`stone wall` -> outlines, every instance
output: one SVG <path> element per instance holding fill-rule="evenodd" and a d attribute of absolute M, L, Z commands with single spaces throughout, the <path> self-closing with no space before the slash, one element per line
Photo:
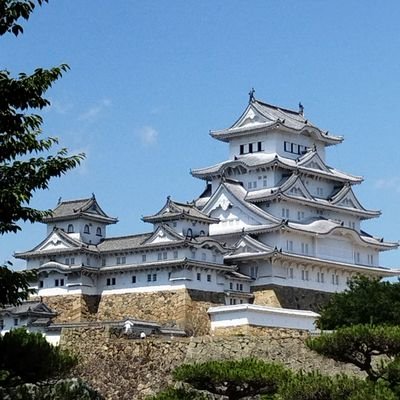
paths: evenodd
<path fill-rule="evenodd" d="M 267 294 L 273 291 L 275 296 L 270 295 L 271 301 L 277 301 L 280 306 L 284 308 L 308 310 L 318 312 L 322 306 L 328 302 L 332 295 L 333 294 L 314 290 L 291 287 L 271 285 L 264 286 L 258 286 L 251 288 L 255 297 L 254 304 L 263 305 L 271 305 L 269 304 L 261 304 L 256 300 L 263 301 L 268 300 Z M 257 294 L 261 291 L 261 295 Z"/>
<path fill-rule="evenodd" d="M 225 333 L 238 335 L 216 337 L 206 336 L 200 337 L 167 339 L 150 337 L 144 340 L 111 339 L 107 328 L 99 327 L 97 328 L 63 329 L 61 348 L 68 349 L 79 356 L 80 362 L 74 374 L 87 381 L 108 399 L 142 399 L 161 390 L 173 382 L 171 375 L 174 368 L 183 363 L 227 359 L 239 359 L 245 357 L 257 357 L 268 361 L 279 362 L 295 370 L 303 369 L 307 371 L 316 369 L 326 374 L 343 373 L 360 374 L 355 368 L 324 358 L 309 350 L 305 345 L 306 333 L 292 330 L 248 327 L 247 333 L 240 328 L 233 328 Z"/>
<path fill-rule="evenodd" d="M 220 305 L 224 304 L 224 298 L 223 294 L 193 290 L 179 289 L 181 290 L 143 293 L 131 293 L 103 295 L 100 301 L 97 314 L 97 320 L 101 321 L 110 320 L 121 320 L 127 317 L 138 319 L 154 321 L 163 324 L 177 326 L 188 330 L 188 332 L 198 334 L 208 334 L 210 325 L 207 309 L 212 305 Z"/>
<path fill-rule="evenodd" d="M 61 296 L 45 296 L 41 298 L 46 305 L 58 313 L 57 317 L 53 321 L 57 323 L 64 322 L 71 322 L 92 321 L 96 320 L 96 314 L 100 296 L 90 295 L 63 295 Z"/>

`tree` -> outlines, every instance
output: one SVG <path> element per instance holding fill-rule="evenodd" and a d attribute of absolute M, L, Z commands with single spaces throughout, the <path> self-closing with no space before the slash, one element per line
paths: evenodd
<path fill-rule="evenodd" d="M 288 379 L 291 375 L 290 371 L 278 364 L 267 363 L 261 360 L 255 359 L 245 359 L 237 361 L 232 360 L 222 361 L 211 361 L 200 364 L 189 364 L 180 366 L 174 371 L 173 376 L 176 380 L 188 383 L 197 390 L 205 390 L 214 394 L 227 396 L 230 400 L 235 400 L 260 394 L 268 395 L 276 393 L 281 382 Z"/>
<path fill-rule="evenodd" d="M 77 362 L 76 358 L 57 347 L 51 346 L 41 333 L 28 333 L 24 328 L 19 328 L 6 333 L 4 336 L 0 336 L 0 371 L 2 371 L 0 382 L 0 386 L 15 386 L 16 384 L 45 382 L 51 380 L 63 378 Z"/>
<path fill-rule="evenodd" d="M 329 330 L 357 324 L 383 324 L 400 325 L 400 283 L 383 282 L 378 279 L 373 279 L 362 276 L 358 276 L 350 281 L 349 287 L 346 291 L 334 294 L 329 302 L 320 312 L 321 316 L 317 322 L 317 327 L 321 329 Z"/>
<path fill-rule="evenodd" d="M 40 110 L 51 104 L 43 95 L 61 75 L 68 70 L 68 66 L 64 64 L 47 70 L 39 68 L 30 75 L 21 72 L 16 79 L 6 70 L 0 70 L 0 234 L 20 231 L 20 221 L 38 222 L 51 211 L 42 211 L 29 206 L 34 192 L 39 189 L 46 189 L 51 178 L 58 177 L 78 165 L 85 156 L 82 154 L 69 156 L 66 149 L 61 149 L 54 155 L 49 154 L 53 146 L 59 142 L 54 137 L 41 138 L 41 126 L 43 121 L 40 115 L 30 112 L 34 110 Z M 28 298 L 31 293 L 29 289 L 30 282 L 36 278 L 33 271 L 21 273 L 11 271 L 6 264 L 0 267 L 0 305 L 9 304 L 15 305 Z M 46 0 L 0 0 L 0 35 L 12 33 L 16 36 L 24 31 L 18 22 L 21 18 L 27 20 L 37 4 L 41 6 Z"/>
<path fill-rule="evenodd" d="M 391 363 L 396 361 L 400 355 L 400 326 L 380 326 L 357 325 L 340 329 L 332 333 L 325 333 L 318 337 L 307 339 L 307 345 L 320 354 L 341 362 L 351 363 L 357 367 L 362 371 L 366 372 L 370 381 L 376 382 L 380 379 L 396 379 L 398 375 L 394 366 L 390 366 Z"/>

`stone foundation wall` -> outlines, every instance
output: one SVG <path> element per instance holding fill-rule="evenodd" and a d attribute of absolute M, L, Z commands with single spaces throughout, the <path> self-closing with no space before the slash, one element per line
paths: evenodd
<path fill-rule="evenodd" d="M 323 305 L 327 304 L 332 295 L 333 294 L 314 290 L 283 286 L 267 285 L 265 286 L 261 286 L 253 287 L 252 290 L 255 297 L 254 304 L 263 305 L 270 305 L 268 304 L 261 304 L 257 302 L 258 297 L 262 302 L 266 297 L 266 293 L 273 291 L 276 298 L 281 307 L 286 308 L 308 310 L 318 312 Z M 261 295 L 257 294 L 261 291 Z M 271 295 L 271 299 L 275 298 Z"/>
<path fill-rule="evenodd" d="M 262 290 L 257 290 L 253 292 L 254 296 L 253 303 L 254 304 L 262 306 L 268 306 L 281 308 L 282 307 L 278 298 L 274 290 L 272 289 L 260 289 Z"/>
<path fill-rule="evenodd" d="M 96 314 L 100 296 L 90 295 L 63 295 L 61 296 L 45 296 L 41 298 L 46 305 L 58 313 L 57 317 L 53 321 L 57 323 L 64 322 L 71 322 L 92 321 L 96 320 Z"/>
<path fill-rule="evenodd" d="M 144 340 L 112 339 L 109 335 L 108 329 L 104 327 L 97 328 L 64 329 L 61 338 L 61 347 L 69 350 L 78 355 L 80 362 L 74 373 L 88 382 L 108 399 L 113 400 L 144 399 L 149 395 L 154 394 L 172 383 L 171 375 L 174 368 L 183 363 L 227 359 L 238 359 L 246 357 L 256 357 L 268 361 L 281 363 L 295 370 L 302 369 L 308 371 L 315 369 L 325 374 L 333 374 L 343 372 L 353 374 L 361 374 L 351 366 L 334 362 L 311 351 L 305 346 L 306 333 L 294 330 L 249 327 L 246 333 L 239 328 L 232 328 L 224 333 L 234 336 L 178 338 L 168 339 L 150 337 Z"/>
<path fill-rule="evenodd" d="M 97 314 L 98 321 L 113 320 L 119 320 L 129 317 L 138 319 L 154 321 L 163 324 L 167 324 L 180 327 L 185 329 L 191 334 L 209 334 L 210 324 L 207 309 L 212 305 L 220 305 L 224 304 L 224 295 L 221 293 L 216 293 L 193 290 L 180 289 L 175 291 L 168 291 L 144 293 L 131 293 L 103 295 L 100 301 Z"/>

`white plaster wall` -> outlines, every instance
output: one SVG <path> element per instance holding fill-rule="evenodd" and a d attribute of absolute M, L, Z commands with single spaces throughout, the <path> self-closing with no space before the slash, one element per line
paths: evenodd
<path fill-rule="evenodd" d="M 311 331 L 315 330 L 315 322 L 319 315 L 312 312 L 276 308 L 263 306 L 249 305 L 236 305 L 234 306 L 227 306 L 213 307 L 208 310 L 210 315 L 212 331 L 219 328 L 247 325 L 266 327 L 276 327 L 298 329 Z"/>

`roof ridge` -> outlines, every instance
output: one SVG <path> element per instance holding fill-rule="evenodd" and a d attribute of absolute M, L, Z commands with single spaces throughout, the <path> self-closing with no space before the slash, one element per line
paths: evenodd
<path fill-rule="evenodd" d="M 300 113 L 301 112 L 296 111 L 286 108 L 282 107 L 267 103 L 257 99 L 255 99 L 255 102 L 260 104 L 264 106 L 270 107 L 275 109 L 278 110 L 290 113 L 295 114 L 298 116 L 302 116 L 303 117 Z"/>
<path fill-rule="evenodd" d="M 132 234 L 133 235 L 117 236 L 104 238 L 101 243 L 104 243 L 106 241 L 115 239 L 119 239 L 130 238 L 153 234 L 155 232 L 144 232 L 146 233 Z"/>

